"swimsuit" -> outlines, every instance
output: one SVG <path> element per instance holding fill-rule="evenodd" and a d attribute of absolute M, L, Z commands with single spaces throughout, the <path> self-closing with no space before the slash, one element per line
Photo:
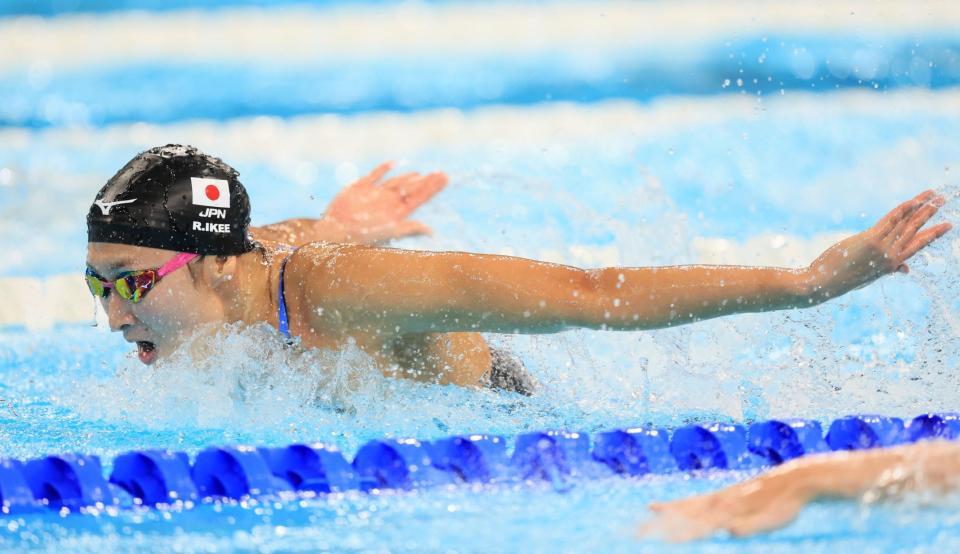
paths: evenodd
<path fill-rule="evenodd" d="M 289 328 L 288 317 L 284 292 L 284 277 L 285 267 L 293 252 L 290 252 L 282 262 L 279 275 L 278 298 L 278 326 L 280 333 L 284 336 L 288 343 L 292 341 L 292 337 Z"/>
<path fill-rule="evenodd" d="M 525 396 L 531 396 L 538 387 L 537 382 L 525 367 L 519 358 L 505 350 L 489 347 L 491 358 L 491 368 L 484 376 L 482 384 L 491 389 L 518 393 Z"/>
<path fill-rule="evenodd" d="M 491 368 L 483 378 L 483 385 L 491 389 L 518 393 L 529 397 L 537 389 L 537 383 L 518 358 L 503 350 L 490 347 L 491 361 Z M 284 274 L 286 264 L 295 250 L 282 261 L 279 275 L 278 296 L 278 328 L 288 343 L 292 343 L 292 336 L 289 329 L 289 324 L 284 292 Z"/>

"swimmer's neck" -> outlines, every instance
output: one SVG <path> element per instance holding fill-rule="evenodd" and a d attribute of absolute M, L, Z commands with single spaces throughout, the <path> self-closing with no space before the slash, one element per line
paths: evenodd
<path fill-rule="evenodd" d="M 280 265 L 286 253 L 268 248 L 266 252 L 254 251 L 237 256 L 236 265 L 230 277 L 213 290 L 219 296 L 223 304 L 227 323 L 239 323 L 250 325 L 267 322 L 275 326 L 277 317 L 277 293 Z"/>

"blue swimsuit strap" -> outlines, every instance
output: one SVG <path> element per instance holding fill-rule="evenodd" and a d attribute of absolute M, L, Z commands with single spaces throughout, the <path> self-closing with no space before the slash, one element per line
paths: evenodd
<path fill-rule="evenodd" d="M 289 324 L 284 291 L 284 279 L 285 267 L 293 252 L 292 252 L 282 261 L 279 276 L 278 307 L 278 311 L 279 331 L 285 338 L 290 339 L 291 335 L 289 328 Z"/>

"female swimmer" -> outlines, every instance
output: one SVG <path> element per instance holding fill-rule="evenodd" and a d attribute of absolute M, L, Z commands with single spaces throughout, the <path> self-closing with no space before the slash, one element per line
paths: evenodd
<path fill-rule="evenodd" d="M 384 373 L 423 381 L 471 386 L 484 385 L 529 394 L 535 386 L 520 364 L 503 353 L 491 350 L 480 333 L 550 333 L 578 327 L 627 331 L 673 326 L 731 314 L 809 307 L 841 295 L 896 271 L 908 272 L 907 260 L 952 228 L 949 222 L 921 229 L 945 201 L 930 190 L 900 205 L 869 229 L 833 245 L 807 267 L 795 269 L 732 266 L 614 267 L 584 269 L 514 257 L 456 252 L 421 252 L 331 241 L 314 243 L 316 230 L 301 222 L 255 230 L 249 227 L 250 204 L 237 172 L 226 164 L 191 147 L 168 145 L 139 154 L 103 186 L 88 214 L 87 284 L 106 309 L 112 329 L 138 345 L 140 359 L 147 364 L 167 355 L 202 325 L 267 323 L 306 348 L 337 348 L 351 341 L 377 361 Z M 422 188 L 411 202 L 418 205 L 436 191 L 436 184 Z M 290 236 L 301 245 L 296 251 L 271 240 Z"/>

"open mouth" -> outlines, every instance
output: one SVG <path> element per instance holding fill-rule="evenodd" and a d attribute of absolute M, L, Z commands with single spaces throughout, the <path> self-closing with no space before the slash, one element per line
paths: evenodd
<path fill-rule="evenodd" d="M 138 357 L 141 362 L 148 365 L 156 361 L 157 355 L 155 344 L 148 341 L 137 341 Z"/>

